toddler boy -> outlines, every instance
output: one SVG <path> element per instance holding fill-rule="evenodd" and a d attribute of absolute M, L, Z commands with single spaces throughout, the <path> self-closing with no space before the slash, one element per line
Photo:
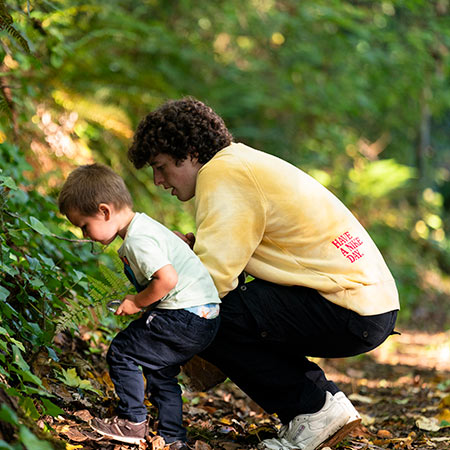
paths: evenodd
<path fill-rule="evenodd" d="M 59 195 L 59 209 L 73 225 L 81 228 L 84 236 L 108 246 L 118 235 L 124 240 L 118 252 L 124 264 L 125 273 L 139 292 L 135 295 L 127 295 L 115 312 L 116 315 L 132 315 L 157 302 L 157 307 L 147 311 L 113 339 L 107 355 L 110 373 L 119 401 L 116 416 L 110 419 L 92 419 L 91 426 L 98 432 L 122 442 L 137 444 L 145 439 L 147 432 L 147 412 L 144 402 L 145 390 L 141 367 L 147 382 L 147 391 L 159 411 L 158 433 L 174 450 L 186 449 L 186 432 L 182 425 L 182 405 L 181 390 L 177 380 L 181 365 L 208 346 L 216 335 L 219 323 L 219 297 L 210 276 L 194 252 L 176 235 L 161 224 L 142 213 L 133 212 L 131 197 L 122 178 L 106 166 L 94 164 L 79 167 L 69 175 Z"/>

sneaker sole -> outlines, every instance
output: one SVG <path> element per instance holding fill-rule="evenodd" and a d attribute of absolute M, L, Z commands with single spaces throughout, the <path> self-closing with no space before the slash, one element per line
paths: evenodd
<path fill-rule="evenodd" d="M 98 429 L 91 425 L 92 430 L 93 429 L 98 433 L 104 436 L 120 442 L 134 444 L 138 445 L 142 442 L 146 442 L 146 438 L 137 438 L 122 436 L 109 434 L 105 432 Z"/>
<path fill-rule="evenodd" d="M 334 434 L 320 445 L 316 448 L 318 450 L 324 447 L 331 447 L 337 444 L 343 440 L 347 435 L 361 423 L 361 418 L 353 421 L 346 424 L 341 428 Z"/>

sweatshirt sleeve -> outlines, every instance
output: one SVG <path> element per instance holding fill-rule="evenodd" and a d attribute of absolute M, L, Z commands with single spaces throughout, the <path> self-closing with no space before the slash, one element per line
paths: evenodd
<path fill-rule="evenodd" d="M 204 166 L 199 173 L 197 180 L 195 201 L 197 232 L 194 250 L 211 275 L 221 298 L 237 286 L 237 279 L 244 269 L 261 241 L 264 233 L 266 221 L 266 202 L 257 182 L 249 169 L 241 164 L 231 164 L 221 160 Z"/>

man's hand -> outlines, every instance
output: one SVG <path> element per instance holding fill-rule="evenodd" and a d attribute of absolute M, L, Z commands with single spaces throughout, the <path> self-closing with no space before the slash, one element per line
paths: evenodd
<path fill-rule="evenodd" d="M 189 245 L 191 249 L 193 249 L 195 242 L 195 236 L 194 234 L 190 232 L 186 234 L 184 234 L 178 231 L 174 231 L 175 234 L 181 239 Z"/>
<path fill-rule="evenodd" d="M 137 295 L 127 295 L 117 309 L 115 313 L 115 315 L 132 315 L 141 312 L 141 308 L 137 306 L 136 305 L 134 301 L 136 296 Z"/>

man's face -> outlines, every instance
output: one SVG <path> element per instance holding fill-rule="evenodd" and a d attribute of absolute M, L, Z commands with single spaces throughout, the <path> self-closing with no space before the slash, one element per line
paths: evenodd
<path fill-rule="evenodd" d="M 167 189 L 171 189 L 171 195 L 175 195 L 181 201 L 186 201 L 195 196 L 195 188 L 198 171 L 202 166 L 195 157 L 192 159 L 188 157 L 186 160 L 177 163 L 170 155 L 163 153 L 159 153 L 150 163 L 153 169 L 153 176 L 155 185 L 160 185 Z"/>

